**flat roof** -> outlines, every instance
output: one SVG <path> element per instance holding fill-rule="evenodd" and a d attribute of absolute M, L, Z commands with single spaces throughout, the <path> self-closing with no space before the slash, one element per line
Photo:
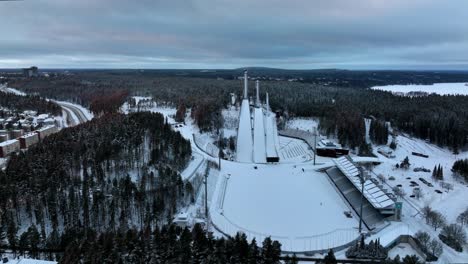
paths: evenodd
<path fill-rule="evenodd" d="M 14 139 L 6 141 L 0 143 L 0 145 L 1 147 L 10 145 L 16 143 L 14 142 L 19 142 L 18 140 Z"/>

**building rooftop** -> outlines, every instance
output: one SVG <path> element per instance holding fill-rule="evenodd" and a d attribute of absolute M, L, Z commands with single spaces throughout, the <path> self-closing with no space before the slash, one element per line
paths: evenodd
<path fill-rule="evenodd" d="M 11 144 L 15 144 L 14 143 L 19 141 L 15 139 L 11 139 L 13 140 L 10 140 L 3 142 L 0 143 L 0 147 L 7 146 Z"/>

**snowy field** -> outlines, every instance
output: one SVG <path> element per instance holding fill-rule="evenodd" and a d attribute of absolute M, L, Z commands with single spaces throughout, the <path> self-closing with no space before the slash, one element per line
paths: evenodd
<path fill-rule="evenodd" d="M 286 128 L 291 129 L 297 129 L 306 131 L 313 132 L 313 129 L 318 127 L 318 120 L 314 118 L 307 118 L 300 117 L 296 118 L 293 118 L 287 121 L 286 126 Z"/>
<path fill-rule="evenodd" d="M 373 168 L 375 173 L 384 175 L 387 179 L 391 176 L 395 177 L 395 180 L 387 180 L 387 183 L 392 187 L 400 185 L 406 194 L 406 200 L 417 208 L 421 208 L 428 204 L 435 210 L 442 212 L 447 218 L 448 221 L 452 223 L 461 212 L 467 208 L 468 204 L 468 187 L 465 182 L 458 181 L 452 177 L 451 168 L 455 160 L 463 158 L 468 158 L 468 151 L 455 156 L 449 149 L 444 149 L 419 139 L 411 138 L 404 136 L 397 136 L 397 148 L 395 152 L 396 158 L 390 159 L 378 154 L 379 158 L 385 162 Z M 434 166 L 439 164 L 443 167 L 444 177 L 444 181 L 453 184 L 453 190 L 448 191 L 441 188 L 440 183 L 432 179 L 432 173 Z M 414 187 L 410 187 L 411 181 L 416 182 L 422 193 L 423 197 L 419 199 L 409 197 L 413 192 Z M 396 169 L 395 164 L 402 161 L 407 155 L 411 164 L 409 170 Z M 424 167 L 432 172 L 413 172 L 413 168 Z M 411 154 L 412 151 L 429 155 L 429 158 L 415 156 Z M 418 178 L 422 178 L 431 183 L 433 187 L 427 186 Z M 436 190 L 443 192 L 438 194 Z"/>
<path fill-rule="evenodd" d="M 418 92 L 420 91 L 428 93 L 434 93 L 442 95 L 449 95 L 447 94 L 453 95 L 457 94 L 462 95 L 468 95 L 468 85 L 465 83 L 436 83 L 432 85 L 413 85 L 415 84 L 407 85 L 398 85 L 376 86 L 370 89 L 389 91 L 393 93 L 403 93 L 405 94 L 409 92 Z"/>
<path fill-rule="evenodd" d="M 243 164 L 232 162 L 224 162 L 222 172 L 224 179 L 219 181 L 216 196 L 217 202 L 212 204 L 211 215 L 213 223 L 228 234 L 235 234 L 238 230 L 246 233 L 250 240 L 255 236 L 258 242 L 269 236 L 282 242 L 284 250 L 301 251 L 309 251 L 338 246 L 357 238 L 357 232 L 356 228 L 358 223 L 356 218 L 347 218 L 343 213 L 350 210 L 346 204 L 334 189 L 324 173 L 316 172 L 310 164 L 303 166 L 290 164 L 260 165 L 255 169 L 253 164 Z"/>
<path fill-rule="evenodd" d="M 403 218 L 401 224 L 406 226 L 401 230 L 393 231 L 392 226 L 396 226 L 394 221 L 391 225 L 375 235 L 374 238 L 380 237 L 382 242 L 396 238 L 400 234 L 413 234 L 421 230 L 427 232 L 433 237 L 437 237 L 440 229 L 436 231 L 426 223 L 422 216 L 418 211 L 427 204 L 434 210 L 441 212 L 447 220 L 448 224 L 454 223 L 458 215 L 468 207 L 468 185 L 460 180 L 453 178 L 450 170 L 455 160 L 464 158 L 468 158 L 468 152 L 463 152 L 457 155 L 455 155 L 449 150 L 426 142 L 422 140 L 405 136 L 397 136 L 397 148 L 394 153 L 396 157 L 391 159 L 385 157 L 375 152 L 384 163 L 376 166 L 372 171 L 376 174 L 383 174 L 387 179 L 386 184 L 390 187 L 400 186 L 406 194 L 403 199 Z M 456 252 L 444 244 L 443 247 L 444 252 L 437 263 L 464 263 L 468 258 L 468 254 L 466 250 L 462 253 Z M 444 177 L 444 181 L 453 185 L 453 190 L 444 190 L 440 185 L 440 183 L 432 179 L 432 171 L 434 166 L 439 164 L 443 167 Z M 411 164 L 409 170 L 397 169 L 394 167 L 397 162 L 401 162 L 407 155 Z M 414 187 L 410 187 L 411 181 L 416 182 L 422 193 L 422 197 L 419 199 L 410 196 L 413 192 Z M 431 172 L 414 172 L 413 169 L 418 167 L 423 167 L 431 170 Z M 425 158 L 411 155 L 413 151 L 429 155 L 429 158 Z M 423 183 L 419 178 L 422 178 L 433 185 L 432 187 Z M 404 250 L 395 249 L 397 253 L 404 253 Z M 387 180 L 391 176 L 395 177 L 395 180 Z M 438 194 L 436 190 L 442 191 Z"/>

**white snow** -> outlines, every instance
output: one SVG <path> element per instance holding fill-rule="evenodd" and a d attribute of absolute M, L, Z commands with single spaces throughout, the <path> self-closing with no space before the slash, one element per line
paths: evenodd
<path fill-rule="evenodd" d="M 78 104 L 67 102 L 69 101 L 57 101 L 55 100 L 53 101 L 59 104 L 64 106 L 68 106 L 76 108 L 78 108 L 83 115 L 87 120 L 88 121 L 93 119 L 94 117 L 93 113 L 88 109 Z"/>
<path fill-rule="evenodd" d="M 377 166 L 372 170 L 376 174 L 383 174 L 387 179 L 386 183 L 392 187 L 401 184 L 402 188 L 406 194 L 406 198 L 410 204 L 420 209 L 426 205 L 430 206 L 435 210 L 439 211 L 446 216 L 449 222 L 454 222 L 456 218 L 461 212 L 467 208 L 468 195 L 466 183 L 457 180 L 452 177 L 451 168 L 453 164 L 457 159 L 468 158 L 468 152 L 463 152 L 455 156 L 449 149 L 444 149 L 419 139 L 402 135 L 397 137 L 397 148 L 394 152 L 396 158 L 390 159 L 378 153 L 376 153 L 379 158 L 383 163 Z M 432 172 L 434 166 L 439 164 L 443 167 L 444 177 L 444 181 L 453 184 L 454 190 L 447 191 L 440 187 L 440 183 L 432 179 Z M 409 197 L 413 192 L 414 188 L 410 186 L 410 181 L 417 182 L 422 193 L 423 197 L 419 199 Z M 407 155 L 411 164 L 409 170 L 399 169 L 395 169 L 395 164 L 401 162 Z M 431 170 L 431 172 L 414 172 L 413 168 L 422 167 Z M 415 156 L 411 154 L 412 151 L 429 155 L 429 158 Z M 423 178 L 434 185 L 431 188 L 418 179 Z M 395 177 L 395 180 L 387 180 L 391 176 Z M 436 193 L 435 190 L 441 190 L 442 194 Z"/>
<path fill-rule="evenodd" d="M 411 256 L 411 255 L 415 255 L 421 259 L 422 260 L 423 258 L 419 254 L 410 244 L 406 243 L 400 243 L 389 251 L 388 253 L 388 257 L 393 259 L 394 258 L 398 255 L 399 255 L 401 259 L 408 255 Z"/>
<path fill-rule="evenodd" d="M 317 119 L 313 118 L 297 117 L 298 118 L 293 118 L 287 121 L 286 126 L 286 128 L 293 129 L 297 129 L 312 132 L 314 131 L 314 128 L 317 128 L 319 123 Z"/>
<path fill-rule="evenodd" d="M 2 85 L 1 87 L 0 85 L 0 91 L 2 91 L 8 93 L 12 93 L 17 95 L 24 96 L 27 94 L 19 90 Z"/>
<path fill-rule="evenodd" d="M 266 143 L 266 147 L 267 157 L 279 157 L 278 150 L 280 148 L 279 139 L 276 123 L 275 115 L 268 110 L 266 110 L 266 113 L 264 118 L 265 122 Z"/>
<path fill-rule="evenodd" d="M 9 254 L 5 254 L 6 257 L 8 257 L 8 264 L 56 264 L 59 262 L 55 261 L 51 261 L 43 260 L 28 258 L 21 257 L 17 258 L 13 258 L 13 255 Z"/>
<path fill-rule="evenodd" d="M 462 95 L 468 95 L 468 87 L 467 83 L 436 83 L 432 85 L 417 85 L 413 84 L 405 85 L 397 85 L 375 86 L 370 89 L 389 91 L 393 93 L 399 93 L 406 94 L 409 92 L 418 92 L 420 91 L 428 93 L 434 93 L 442 95 L 453 95 L 457 94 Z"/>
<path fill-rule="evenodd" d="M 240 162 L 252 162 L 253 148 L 252 128 L 249 102 L 246 98 L 242 102 L 239 121 L 238 135 L 237 140 L 237 145 L 236 149 L 237 151 L 237 155 L 236 159 Z"/>
<path fill-rule="evenodd" d="M 346 204 L 331 185 L 325 173 L 316 172 L 310 164 L 299 165 L 289 164 L 251 164 L 223 161 L 223 167 L 222 172 L 224 180 L 219 181 L 216 195 L 217 203 L 213 203 L 211 207 L 211 215 L 213 223 L 225 232 L 232 235 L 239 231 L 246 233 L 250 240 L 254 237 L 261 242 L 267 235 L 282 242 L 284 250 L 307 251 L 327 248 L 344 244 L 351 241 L 357 237 L 357 220 L 353 218 L 347 218 L 343 213 L 350 210 Z"/>
<path fill-rule="evenodd" d="M 254 109 L 254 142 L 253 140 L 254 146 L 253 152 L 254 162 L 257 163 L 265 163 L 266 161 L 266 143 L 264 121 L 264 117 L 262 109 L 257 107 L 255 108 Z"/>

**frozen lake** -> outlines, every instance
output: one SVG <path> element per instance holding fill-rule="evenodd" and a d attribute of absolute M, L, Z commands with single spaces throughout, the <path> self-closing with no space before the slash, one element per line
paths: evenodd
<path fill-rule="evenodd" d="M 389 91 L 395 93 L 403 93 L 405 94 L 409 92 L 415 92 L 420 91 L 428 93 L 434 93 L 442 95 L 453 95 L 457 94 L 462 95 L 468 95 L 468 82 L 464 83 L 436 83 L 432 85 L 418 85 L 414 84 L 406 85 L 397 85 L 375 86 L 370 89 Z"/>

